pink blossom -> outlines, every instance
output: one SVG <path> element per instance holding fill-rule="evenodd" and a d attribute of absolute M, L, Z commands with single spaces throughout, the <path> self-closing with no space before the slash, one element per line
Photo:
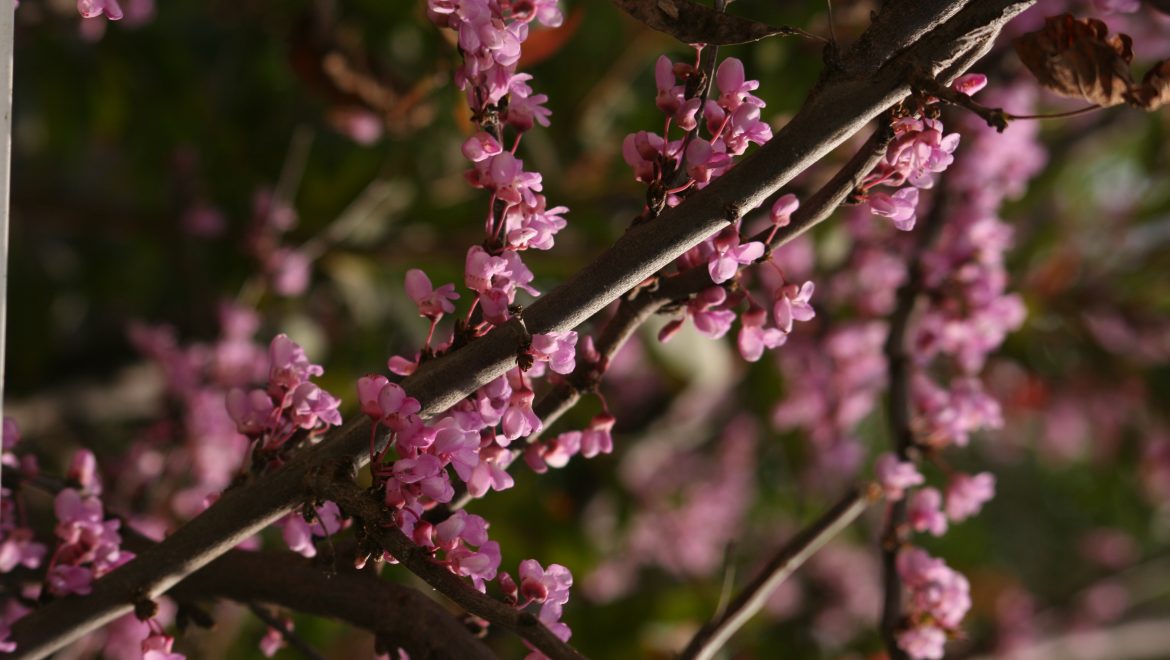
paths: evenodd
<path fill-rule="evenodd" d="M 645 131 L 639 131 L 625 137 L 622 144 L 622 151 L 623 157 L 627 164 L 634 169 L 635 179 L 640 182 L 649 183 L 655 181 L 659 174 L 659 163 L 662 153 L 664 141 L 661 136 Z"/>
<path fill-rule="evenodd" d="M 300 384 L 290 393 L 288 402 L 290 418 L 294 424 L 304 429 L 313 429 L 322 424 L 327 425 L 338 426 L 342 425 L 342 418 L 338 410 L 341 401 L 313 383 L 306 382 Z"/>
<path fill-rule="evenodd" d="M 92 590 L 92 583 L 94 578 L 93 570 L 87 567 L 65 564 L 58 564 L 52 568 L 46 578 L 49 592 L 57 596 L 66 596 L 72 594 L 87 596 Z"/>
<path fill-rule="evenodd" d="M 499 544 L 494 541 L 487 541 L 481 545 L 474 551 L 465 546 L 461 546 L 449 552 L 447 558 L 453 573 L 471 578 L 475 587 L 482 592 L 485 591 L 485 581 L 494 579 L 501 561 Z"/>
<path fill-rule="evenodd" d="M 100 495 L 102 491 L 102 486 L 98 472 L 97 462 L 93 452 L 87 449 L 80 449 L 74 453 L 66 475 L 67 481 L 79 485 L 82 491 L 92 495 Z"/>
<path fill-rule="evenodd" d="M 928 625 L 913 627 L 898 633 L 897 638 L 898 647 L 915 660 L 941 660 L 944 656 L 944 650 L 946 639 L 946 633 L 941 629 L 934 626 Z"/>
<path fill-rule="evenodd" d="M 742 61 L 736 58 L 725 58 L 716 70 L 715 81 L 720 94 L 718 101 L 720 105 L 729 112 L 734 112 L 743 104 L 764 105 L 761 101 L 750 93 L 759 87 L 759 81 L 746 80 L 745 73 Z"/>
<path fill-rule="evenodd" d="M 580 434 L 580 453 L 585 458 L 592 458 L 599 454 L 608 454 L 613 452 L 612 430 L 616 421 L 614 417 L 607 412 L 602 412 L 592 419 L 588 428 Z"/>
<path fill-rule="evenodd" d="M 480 131 L 466 140 L 463 144 L 461 149 L 464 156 L 474 163 L 479 163 L 503 151 L 502 147 L 496 139 L 486 132 Z"/>
<path fill-rule="evenodd" d="M 691 140 L 686 149 L 685 160 L 687 174 L 699 184 L 705 184 L 718 175 L 731 164 L 731 158 L 725 153 L 723 143 L 713 144 L 704 139 L 695 137 Z"/>
<path fill-rule="evenodd" d="M 772 130 L 768 124 L 760 120 L 760 106 L 753 104 L 743 104 L 732 113 L 721 141 L 728 154 L 737 156 L 743 154 L 751 143 L 764 144 L 772 138 Z"/>
<path fill-rule="evenodd" d="M 754 305 L 741 315 L 741 328 L 737 343 L 740 354 L 747 362 L 756 362 L 761 358 L 765 349 L 778 347 L 786 342 L 788 336 L 781 330 L 776 328 L 764 327 L 766 320 L 766 311 L 762 308 Z"/>
<path fill-rule="evenodd" d="M 303 349 L 284 334 L 278 334 L 272 341 L 269 347 L 269 391 L 287 392 L 314 376 L 322 375 L 324 371 L 322 367 L 309 362 Z"/>
<path fill-rule="evenodd" d="M 502 425 L 504 436 L 508 441 L 527 436 L 540 431 L 542 427 L 541 421 L 532 410 L 532 405 L 535 395 L 530 389 L 513 391 L 508 407 L 503 416 Z"/>
<path fill-rule="evenodd" d="M 673 116 L 682 105 L 684 93 L 683 87 L 675 85 L 676 79 L 673 62 L 666 55 L 660 55 L 655 65 L 655 78 L 657 90 L 656 105 L 666 116 Z"/>
<path fill-rule="evenodd" d="M 535 450 L 541 462 L 536 463 L 533 469 L 539 472 L 545 471 L 544 465 L 554 468 L 561 468 L 568 464 L 571 457 L 579 453 L 581 449 L 582 437 L 582 431 L 569 431 L 560 434 L 555 438 L 544 445 L 543 450 L 538 450 L 537 446 L 533 446 L 528 449 Z M 529 453 L 526 449 L 526 461 Z M 528 463 L 533 466 L 531 459 Z"/>
<path fill-rule="evenodd" d="M 893 221 L 896 228 L 903 231 L 911 231 L 916 223 L 916 210 L 918 202 L 919 193 L 917 188 L 907 187 L 898 190 L 891 195 L 884 192 L 876 191 L 868 194 L 867 198 L 872 214 L 888 217 Z"/>
<path fill-rule="evenodd" d="M 488 542 L 488 524 L 485 519 L 478 515 L 470 514 L 463 510 L 458 510 L 444 521 L 435 526 L 435 532 L 434 536 L 436 544 L 443 549 L 453 549 L 459 542 L 464 542 L 474 546 L 481 546 Z"/>
<path fill-rule="evenodd" d="M 887 499 L 891 501 L 901 500 L 906 490 L 911 487 L 923 484 L 925 480 L 923 476 L 910 461 L 900 461 L 893 453 L 884 453 L 876 459 L 875 468 L 876 477 Z"/>
<path fill-rule="evenodd" d="M 505 122 L 520 132 L 529 131 L 536 123 L 547 128 L 550 124 L 549 118 L 552 112 L 544 105 L 548 100 L 548 96 L 544 94 L 533 94 L 533 90 L 525 83 L 533 77 L 529 74 L 518 74 L 513 76 L 509 84 L 510 93 L 508 106 L 504 116 Z"/>
<path fill-rule="evenodd" d="M 973 476 L 965 474 L 956 474 L 951 480 L 946 492 L 946 503 L 945 507 L 947 515 L 952 521 L 959 522 L 978 513 L 986 502 L 993 498 L 995 493 L 995 477 L 990 473 L 984 472 Z"/>
<path fill-rule="evenodd" d="M 730 280 L 737 272 L 741 265 L 751 265 L 764 254 L 764 247 L 762 243 L 754 241 L 741 245 L 738 230 L 733 227 L 729 227 L 717 235 L 714 242 L 715 250 L 708 263 L 708 268 L 712 281 L 717 284 Z"/>
<path fill-rule="evenodd" d="M 794 194 L 789 193 L 777 198 L 772 207 L 770 213 L 770 219 L 773 225 L 780 227 L 786 226 L 790 223 L 792 214 L 796 211 L 799 206 L 799 202 L 797 198 Z"/>
<path fill-rule="evenodd" d="M 578 336 L 575 331 L 568 331 L 543 334 L 536 334 L 532 336 L 532 352 L 537 360 L 549 362 L 549 367 L 555 372 L 561 374 L 568 374 L 574 371 L 576 347 Z"/>
<path fill-rule="evenodd" d="M 561 617 L 563 606 L 569 599 L 569 591 L 573 583 L 572 575 L 568 568 L 558 564 L 550 564 L 547 570 L 542 568 L 539 562 L 534 559 L 529 559 L 521 562 L 519 570 L 519 593 L 526 601 L 543 603 L 538 619 L 547 624 L 559 621 Z"/>
<path fill-rule="evenodd" d="M 2 439 L 2 449 L 5 454 L 12 452 L 15 447 L 21 441 L 21 434 L 19 426 L 15 420 L 8 416 L 3 416 Z"/>
<path fill-rule="evenodd" d="M 226 408 L 231 418 L 235 423 L 238 431 L 245 435 L 256 437 L 270 429 L 274 422 L 273 413 L 275 407 L 270 396 L 266 391 L 259 389 L 254 389 L 248 392 L 238 388 L 234 388 L 227 393 L 226 400 Z"/>
<path fill-rule="evenodd" d="M 271 658 L 280 650 L 286 646 L 285 639 L 285 635 L 279 630 L 270 626 L 259 642 L 259 647 L 262 653 L 266 657 Z M 288 631 L 292 631 L 293 625 L 292 620 L 282 619 L 282 623 Z"/>
<path fill-rule="evenodd" d="M 451 301 L 459 298 L 459 295 L 455 292 L 453 284 L 445 284 L 436 289 L 432 287 L 431 281 L 421 269 L 411 269 L 406 273 L 405 282 L 405 288 L 408 295 L 418 306 L 420 315 L 426 317 L 434 319 L 445 313 L 449 314 L 454 312 L 455 308 Z"/>
<path fill-rule="evenodd" d="M 381 413 L 381 419 L 382 423 L 394 430 L 399 431 L 409 426 L 409 418 L 417 414 L 421 409 L 421 404 L 415 399 L 409 396 L 401 386 L 395 383 L 385 382 L 378 393 L 377 405 Z M 367 392 L 368 394 L 373 384 L 367 384 Z M 364 409 L 366 404 L 362 403 Z"/>
<path fill-rule="evenodd" d="M 123 18 L 123 11 L 118 0 L 77 0 L 77 8 L 80 14 L 84 18 L 92 18 L 100 16 L 104 14 L 108 20 L 116 21 Z"/>
<path fill-rule="evenodd" d="M 311 274 L 311 260 L 307 255 L 299 250 L 288 248 L 279 248 L 271 253 L 266 262 L 266 267 L 272 279 L 272 290 L 279 295 L 288 297 L 297 296 L 305 292 L 310 282 Z"/>
<path fill-rule="evenodd" d="M 726 292 L 722 287 L 711 287 L 701 292 L 687 304 L 686 309 L 698 331 L 713 339 L 719 339 L 728 332 L 736 316 L 735 312 L 719 307 L 725 303 L 727 297 Z"/>
<path fill-rule="evenodd" d="M 942 495 L 936 488 L 924 488 L 917 491 L 910 496 L 907 512 L 907 519 L 911 527 L 918 532 L 929 532 L 935 536 L 942 536 L 947 531 L 947 522 L 946 517 L 940 509 L 942 502 Z"/>
<path fill-rule="evenodd" d="M 789 284 L 777 290 L 776 297 L 773 307 L 773 314 L 778 327 L 785 333 L 791 333 L 795 321 L 806 322 L 815 317 L 815 311 L 810 302 L 815 289 L 814 282 L 807 281 L 798 288 L 795 284 Z"/>
<path fill-rule="evenodd" d="M 142 643 L 142 660 L 185 660 L 185 656 L 181 654 L 173 652 L 172 647 L 174 640 L 172 637 L 159 633 L 155 633 L 146 638 Z"/>

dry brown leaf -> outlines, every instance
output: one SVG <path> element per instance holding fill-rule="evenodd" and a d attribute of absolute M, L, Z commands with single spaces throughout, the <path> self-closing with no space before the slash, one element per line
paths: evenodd
<path fill-rule="evenodd" d="M 1134 86 L 1129 67 L 1133 57 L 1131 37 L 1123 34 L 1110 36 L 1104 23 L 1095 19 L 1077 19 L 1069 14 L 1047 18 L 1044 29 L 1019 37 L 1014 43 L 1017 55 L 1043 86 L 1060 95 L 1085 99 L 1102 107 L 1118 105 L 1128 101 Z"/>
<path fill-rule="evenodd" d="M 1148 110 L 1154 110 L 1170 103 L 1170 60 L 1164 60 L 1155 64 L 1143 77 L 1142 84 L 1133 91 L 1130 101 L 1132 105 Z"/>
<path fill-rule="evenodd" d="M 653 29 L 667 33 L 688 44 L 726 45 L 750 42 L 772 36 L 788 36 L 798 34 L 795 29 L 783 26 L 772 26 L 740 17 L 726 14 L 689 0 L 613 0 L 617 5 L 632 17 Z"/>

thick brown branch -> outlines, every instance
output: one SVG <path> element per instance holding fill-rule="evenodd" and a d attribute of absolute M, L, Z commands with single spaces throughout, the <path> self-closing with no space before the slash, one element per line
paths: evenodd
<path fill-rule="evenodd" d="M 1033 0 L 993 0 L 942 2 L 919 0 L 893 0 L 885 4 L 870 35 L 844 59 L 845 66 L 827 72 L 795 117 L 751 157 L 682 204 L 635 228 L 570 280 L 525 310 L 525 320 L 530 333 L 546 333 L 575 327 L 676 259 L 684 252 L 750 210 L 908 94 L 910 73 L 921 69 L 945 81 L 961 73 L 989 48 L 1002 25 L 1032 4 Z M 361 465 L 368 459 L 368 422 L 359 418 L 274 473 L 225 494 L 214 505 L 159 544 L 97 582 L 89 596 L 57 601 L 25 617 L 12 627 L 19 657 L 42 657 L 132 609 L 134 599 L 159 595 L 295 507 L 304 496 L 307 477 L 324 466 Z M 469 346 L 424 364 L 401 384 L 421 403 L 425 414 L 439 414 L 513 365 L 522 336 L 513 323 L 498 328 Z M 863 75 L 849 72 L 861 61 L 878 64 Z M 914 23 L 904 30 L 897 26 L 903 15 Z"/>
<path fill-rule="evenodd" d="M 412 588 L 380 579 L 373 573 L 343 569 L 331 575 L 312 562 L 290 553 L 252 552 L 234 550 L 195 573 L 173 590 L 173 595 L 180 599 L 225 598 L 245 603 L 257 601 L 308 614 L 336 619 L 365 630 L 407 651 L 411 658 L 478 658 L 486 660 L 496 657 L 490 649 L 438 603 Z"/>
<path fill-rule="evenodd" d="M 825 544 L 848 526 L 880 496 L 880 490 L 875 486 L 864 491 L 852 490 L 829 510 L 780 549 L 755 577 L 743 589 L 723 612 L 701 628 L 679 656 L 686 660 L 710 660 L 724 645 L 733 634 L 762 609 L 772 592 Z"/>
<path fill-rule="evenodd" d="M 322 480 L 320 495 L 336 502 L 345 513 L 358 519 L 363 526 L 361 532 L 377 543 L 409 570 L 468 612 L 516 633 L 554 660 L 581 660 L 585 657 L 558 638 L 534 616 L 478 591 L 467 581 L 434 562 L 426 550 L 414 544 L 394 523 L 392 513 L 367 492 L 349 480 Z"/>

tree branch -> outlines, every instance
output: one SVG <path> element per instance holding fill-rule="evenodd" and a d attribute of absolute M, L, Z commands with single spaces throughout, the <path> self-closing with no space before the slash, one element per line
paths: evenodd
<path fill-rule="evenodd" d="M 1002 25 L 1032 4 L 1033 0 L 991 0 L 943 2 L 920 0 L 892 0 L 886 3 L 873 27 L 844 60 L 845 66 L 827 71 L 800 110 L 776 136 L 730 172 L 658 218 L 635 227 L 570 280 L 529 307 L 524 316 L 529 332 L 546 333 L 575 327 L 713 233 L 743 215 L 909 93 L 910 72 L 921 69 L 943 80 L 957 76 L 988 49 Z M 362 465 L 368 458 L 368 420 L 358 418 L 273 473 L 227 493 L 204 512 L 157 545 L 95 583 L 90 596 L 58 600 L 21 619 L 12 628 L 18 657 L 42 657 L 131 610 L 134 599 L 157 596 L 294 508 L 304 496 L 306 479 L 323 465 Z M 508 323 L 460 350 L 428 362 L 402 384 L 430 416 L 443 411 L 511 367 L 522 338 L 520 329 Z M 849 73 L 855 62 L 880 63 L 880 68 L 862 75 Z M 914 24 L 903 31 L 897 27 L 901 16 L 914 17 Z"/>
<path fill-rule="evenodd" d="M 846 494 L 841 500 L 779 550 L 758 574 L 744 588 L 721 615 L 717 615 L 697 632 L 679 656 L 684 660 L 710 660 L 738 630 L 760 611 L 773 591 L 824 545 L 850 524 L 875 501 L 880 497 L 880 489 L 873 486 L 863 491 L 855 489 Z"/>
<path fill-rule="evenodd" d="M 333 479 L 323 478 L 318 486 L 320 495 L 337 503 L 342 510 L 359 521 L 361 533 L 378 544 L 405 567 L 468 612 L 516 633 L 554 660 L 583 660 L 584 656 L 557 637 L 534 616 L 478 591 L 464 579 L 452 573 L 446 568 L 433 562 L 431 554 L 411 541 L 395 524 L 391 512 L 365 490 L 347 479 Z"/>

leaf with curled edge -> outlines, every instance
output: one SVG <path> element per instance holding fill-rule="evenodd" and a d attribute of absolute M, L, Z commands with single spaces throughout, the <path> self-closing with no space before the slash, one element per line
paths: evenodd
<path fill-rule="evenodd" d="M 1132 105 L 1147 110 L 1155 110 L 1170 103 L 1170 60 L 1164 60 L 1155 64 L 1144 76 L 1141 85 L 1133 90 L 1128 100 Z"/>
<path fill-rule="evenodd" d="M 1133 60 L 1132 39 L 1124 34 L 1109 36 L 1107 26 L 1097 19 L 1077 19 L 1067 14 L 1047 18 L 1044 29 L 1017 38 L 1013 44 L 1021 60 L 1044 87 L 1060 95 L 1084 99 L 1103 107 L 1118 105 L 1129 102 L 1134 86 L 1129 64 Z"/>
<path fill-rule="evenodd" d="M 772 36 L 790 36 L 799 34 L 799 30 L 784 26 L 773 26 L 736 16 L 726 14 L 689 0 L 613 0 L 617 5 L 629 15 L 651 28 L 671 35 L 687 44 L 727 45 L 751 42 Z"/>

